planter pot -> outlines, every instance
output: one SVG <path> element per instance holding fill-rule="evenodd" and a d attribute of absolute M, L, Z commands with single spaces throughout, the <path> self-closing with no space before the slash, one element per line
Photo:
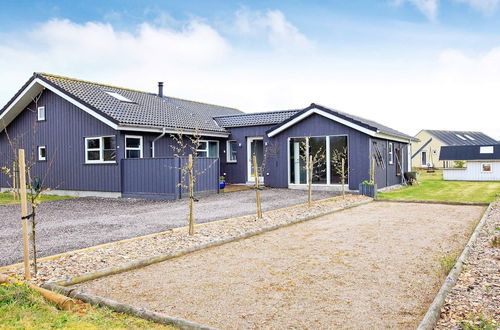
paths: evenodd
<path fill-rule="evenodd" d="M 224 181 L 219 183 L 219 187 L 220 189 L 224 189 L 226 184 Z"/>
<path fill-rule="evenodd" d="M 374 198 L 377 196 L 377 184 L 360 184 L 359 187 L 359 192 L 362 196 L 363 195 Z"/>

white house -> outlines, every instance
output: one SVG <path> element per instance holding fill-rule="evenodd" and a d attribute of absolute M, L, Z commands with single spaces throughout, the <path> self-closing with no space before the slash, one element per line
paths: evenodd
<path fill-rule="evenodd" d="M 479 145 L 457 146 L 445 146 L 441 147 L 440 160 L 445 161 L 465 161 L 467 165 L 463 168 L 447 168 L 443 169 L 443 176 L 444 180 L 477 181 L 500 181 L 500 144 L 495 144 L 493 145 Z"/>

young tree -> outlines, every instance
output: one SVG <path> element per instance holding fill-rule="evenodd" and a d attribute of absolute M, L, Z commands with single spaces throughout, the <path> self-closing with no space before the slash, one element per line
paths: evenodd
<path fill-rule="evenodd" d="M 345 147 L 340 150 L 334 149 L 331 153 L 331 165 L 335 173 L 340 176 L 342 188 L 342 196 L 345 197 L 345 181 L 348 176 L 349 170 L 347 155 L 347 148 Z"/>
<path fill-rule="evenodd" d="M 318 178 L 322 176 L 326 171 L 326 167 L 322 166 L 326 164 L 326 159 L 324 150 L 320 147 L 314 154 L 311 154 L 310 141 L 310 137 L 306 137 L 304 141 L 300 143 L 301 152 L 300 153 L 300 157 L 304 163 L 304 168 L 307 173 L 308 197 L 308 205 L 311 206 L 312 204 L 312 183 L 314 178 Z"/>
<path fill-rule="evenodd" d="M 170 145 L 174 153 L 174 157 L 179 159 L 179 166 L 174 167 L 180 171 L 181 179 L 178 185 L 180 188 L 188 190 L 188 215 L 189 235 L 194 235 L 195 231 L 194 227 L 195 225 L 194 204 L 197 200 L 194 196 L 195 185 L 199 176 L 207 172 L 211 167 L 217 163 L 218 159 L 215 159 L 202 169 L 199 169 L 197 165 L 198 163 L 197 150 L 199 150 L 202 142 L 200 133 L 197 128 L 194 133 L 189 135 L 185 134 L 179 129 L 177 134 L 172 134 L 170 135 L 174 142 L 174 143 Z"/>

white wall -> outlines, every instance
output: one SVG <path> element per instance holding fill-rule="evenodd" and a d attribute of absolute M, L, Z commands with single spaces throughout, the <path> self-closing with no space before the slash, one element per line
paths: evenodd
<path fill-rule="evenodd" d="M 453 168 L 449 169 L 443 169 L 443 176 L 444 180 L 450 180 L 473 181 L 500 181 L 500 161 L 467 161 L 467 167 L 463 169 L 457 169 Z M 482 163 L 490 163 L 492 166 L 492 172 L 482 172 Z"/>

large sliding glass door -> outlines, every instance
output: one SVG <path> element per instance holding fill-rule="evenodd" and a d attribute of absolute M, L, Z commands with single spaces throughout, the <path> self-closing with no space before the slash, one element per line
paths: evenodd
<path fill-rule="evenodd" d="M 313 167 L 312 183 L 320 185 L 332 185 L 341 183 L 341 159 L 344 159 L 344 164 L 347 174 L 348 164 L 348 159 L 347 136 L 319 136 L 315 137 L 298 137 L 289 139 L 289 184 L 307 184 L 308 174 L 306 168 L 306 161 L 310 155 L 316 160 Z M 347 175 L 345 182 L 347 185 Z"/>

